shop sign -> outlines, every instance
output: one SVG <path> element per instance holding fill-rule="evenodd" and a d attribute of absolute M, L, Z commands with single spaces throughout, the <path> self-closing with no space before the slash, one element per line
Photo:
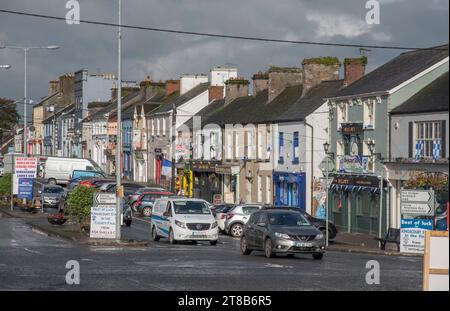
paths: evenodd
<path fill-rule="evenodd" d="M 400 240 L 400 251 L 407 253 L 424 253 L 425 237 L 425 232 L 428 230 L 433 230 L 433 219 L 401 219 Z"/>
<path fill-rule="evenodd" d="M 343 123 L 341 129 L 342 134 L 346 134 L 346 135 L 350 134 L 354 134 L 361 133 L 363 130 L 363 124 L 361 123 Z"/>
<path fill-rule="evenodd" d="M 356 155 L 354 156 L 346 155 L 340 157 L 340 170 L 344 172 L 351 173 L 367 173 L 369 170 L 369 157 Z"/>

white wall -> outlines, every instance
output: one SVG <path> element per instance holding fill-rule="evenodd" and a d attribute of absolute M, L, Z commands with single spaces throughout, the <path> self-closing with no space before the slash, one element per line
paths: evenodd
<path fill-rule="evenodd" d="M 208 76 L 204 75 L 183 75 L 181 76 L 180 89 L 180 95 L 182 95 L 192 89 L 198 85 L 202 83 L 207 83 L 208 81 Z"/>
<path fill-rule="evenodd" d="M 212 86 L 224 86 L 225 82 L 231 78 L 237 78 L 238 74 L 238 72 L 237 68 L 224 68 L 219 67 L 211 69 L 210 76 L 210 82 Z"/>

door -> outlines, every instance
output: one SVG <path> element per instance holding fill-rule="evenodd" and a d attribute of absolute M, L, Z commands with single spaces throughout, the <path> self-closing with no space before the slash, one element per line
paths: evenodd
<path fill-rule="evenodd" d="M 263 212 L 264 213 L 261 213 L 254 230 L 255 234 L 254 233 L 255 244 L 256 248 L 260 249 L 264 249 L 264 246 L 266 235 L 267 237 L 268 220 L 267 214 Z M 264 226 L 261 224 L 265 224 Z"/>

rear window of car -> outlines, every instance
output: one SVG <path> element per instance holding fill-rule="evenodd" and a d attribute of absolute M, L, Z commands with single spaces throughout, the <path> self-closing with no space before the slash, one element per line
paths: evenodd
<path fill-rule="evenodd" d="M 246 206 L 242 207 L 242 210 L 244 214 L 251 214 L 259 210 L 259 208 L 255 206 Z"/>
<path fill-rule="evenodd" d="M 145 194 L 144 196 L 143 194 L 142 201 L 149 202 L 153 202 L 157 199 L 162 197 L 162 195 L 160 194 Z"/>

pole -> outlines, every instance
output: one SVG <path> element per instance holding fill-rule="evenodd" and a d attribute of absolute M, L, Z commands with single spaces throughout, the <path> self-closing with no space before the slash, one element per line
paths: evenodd
<path fill-rule="evenodd" d="M 172 115 L 172 125 L 171 148 L 172 152 L 171 177 L 171 189 L 172 193 L 175 193 L 175 153 L 176 125 L 176 117 L 177 111 L 176 106 L 177 105 L 173 104 Z"/>
<path fill-rule="evenodd" d="M 325 198 L 326 202 L 326 247 L 328 247 L 329 243 L 329 223 L 328 225 L 329 219 L 329 206 L 328 202 L 329 202 L 328 198 L 329 192 L 328 188 L 329 170 L 329 158 L 327 153 L 326 155 L 326 185 L 325 190 L 326 188 L 326 194 Z"/>
<path fill-rule="evenodd" d="M 27 48 L 24 48 L 24 114 L 24 118 L 23 125 L 24 123 L 23 136 L 23 152 L 26 158 L 28 156 L 27 143 Z"/>
<path fill-rule="evenodd" d="M 13 154 L 12 157 L 12 166 L 11 183 L 11 189 L 10 206 L 12 212 L 14 209 L 14 186 L 15 168 L 15 154 Z"/>
<path fill-rule="evenodd" d="M 118 17 L 119 15 L 118 41 L 118 67 L 117 100 L 117 125 L 116 166 L 116 240 L 121 241 L 121 224 L 122 218 L 121 205 L 121 201 L 123 194 L 121 183 L 121 157 L 120 153 L 121 137 L 121 105 L 122 101 L 121 78 L 121 17 L 121 0 L 119 0 Z"/>
<path fill-rule="evenodd" d="M 380 195 L 379 212 L 379 229 L 378 238 L 381 239 L 382 235 L 382 215 L 383 197 L 383 177 L 381 176 L 379 176 L 380 180 Z"/>

